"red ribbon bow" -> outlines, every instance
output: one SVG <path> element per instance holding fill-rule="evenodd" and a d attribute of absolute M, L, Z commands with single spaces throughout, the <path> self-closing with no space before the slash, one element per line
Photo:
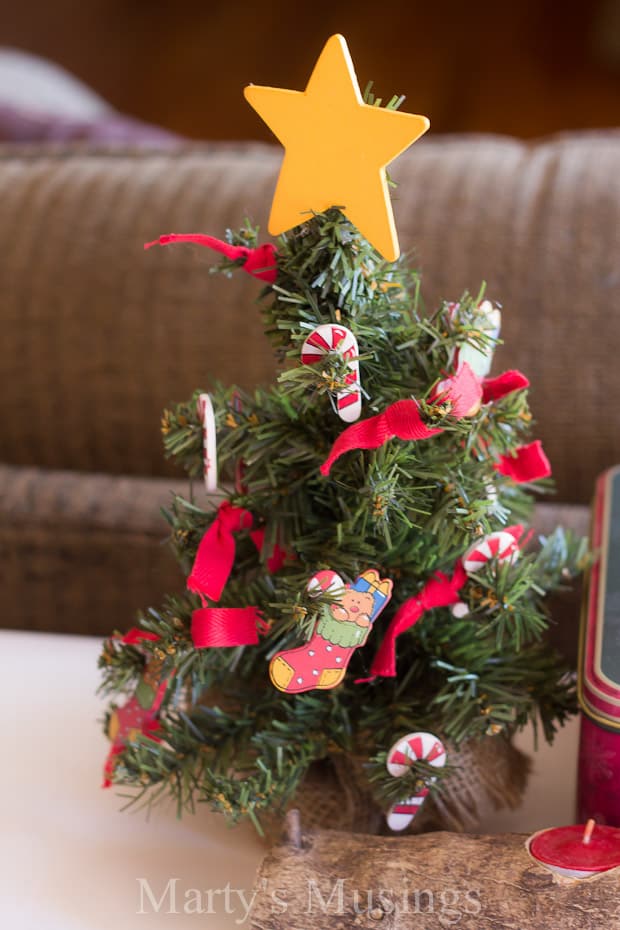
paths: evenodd
<path fill-rule="evenodd" d="M 274 574 L 282 568 L 286 560 L 294 557 L 276 542 L 270 554 L 266 559 L 266 563 L 267 569 L 270 574 Z M 262 553 L 265 543 L 265 539 L 266 529 L 262 527 L 251 532 L 250 537 L 254 543 L 259 552 Z"/>
<path fill-rule="evenodd" d="M 253 527 L 253 514 L 224 500 L 220 505 L 215 519 L 201 540 L 187 584 L 188 589 L 199 594 L 203 600 L 207 597 L 215 601 L 219 600 L 230 575 L 235 558 L 235 546 L 234 533 Z M 204 607 L 193 611 L 191 633 L 195 648 L 220 647 L 229 647 L 258 644 L 259 632 L 264 634 L 269 629 L 258 608 L 251 606 L 236 608 Z M 273 573 L 281 568 L 285 558 L 285 551 L 277 543 L 267 561 L 267 569 Z M 259 552 L 264 547 L 265 528 L 260 528 L 249 533 Z"/>
<path fill-rule="evenodd" d="M 192 615 L 192 626 L 191 630 L 193 643 L 196 648 L 219 647 L 231 647 L 247 645 L 257 645 L 259 641 L 259 631 L 264 634 L 269 628 L 268 622 L 264 621 L 258 609 L 252 606 L 237 608 L 213 608 L 205 607 L 195 610 Z"/>
<path fill-rule="evenodd" d="M 459 599 L 459 592 L 467 580 L 467 576 L 460 560 L 457 560 L 452 577 L 439 572 L 428 580 L 418 594 L 403 603 L 393 618 L 372 663 L 369 678 L 359 679 L 355 683 L 371 682 L 376 676 L 391 677 L 396 676 L 396 638 L 416 623 L 425 612 L 436 607 L 443 607 L 456 603 Z"/>
<path fill-rule="evenodd" d="M 231 572 L 235 555 L 235 542 L 233 534 L 244 529 L 251 529 L 253 522 L 252 514 L 242 508 L 233 506 L 229 501 L 223 501 L 219 506 L 215 519 L 201 540 L 187 584 L 189 590 L 216 601 L 220 599 L 223 590 Z"/>
<path fill-rule="evenodd" d="M 260 280 L 273 284 L 277 278 L 277 266 L 276 261 L 277 251 L 274 245 L 270 243 L 265 243 L 255 248 L 251 248 L 244 246 L 235 246 L 211 236 L 200 234 L 170 234 L 161 236 L 157 239 L 144 245 L 145 250 L 157 244 L 164 246 L 171 243 L 182 242 L 189 242 L 213 249 L 234 261 L 244 259 L 243 270 Z"/>
<path fill-rule="evenodd" d="M 342 454 L 355 449 L 371 449 L 378 448 L 392 438 L 415 441 L 432 437 L 445 431 L 441 427 L 430 428 L 425 425 L 420 415 L 418 402 L 414 399 L 396 401 L 380 414 L 352 425 L 343 431 L 334 443 L 328 457 L 319 469 L 324 476 L 329 475 L 332 465 Z M 451 414 L 458 419 L 470 415 L 483 396 L 480 381 L 465 362 L 456 374 L 438 384 L 432 396 L 435 401 L 449 401 L 452 405 Z"/>
<path fill-rule="evenodd" d="M 509 370 L 494 378 L 485 378 L 482 382 L 483 395 L 482 398 L 484 404 L 492 402 L 501 398 L 517 390 L 521 390 L 529 387 L 530 382 L 524 374 L 517 370 Z"/>
<path fill-rule="evenodd" d="M 510 478 L 517 483 L 529 482 L 550 476 L 552 472 L 551 465 L 544 451 L 540 439 L 529 444 L 518 447 L 511 453 L 502 455 L 495 466 L 500 473 Z M 483 380 L 483 402 L 488 403 L 499 399 L 515 391 L 529 387 L 529 379 L 518 370 L 509 370 L 495 378 Z"/>
<path fill-rule="evenodd" d="M 150 641 L 154 642 L 160 639 L 159 635 L 136 627 L 132 627 L 122 636 L 120 641 L 125 645 L 138 645 L 144 641 Z"/>
<path fill-rule="evenodd" d="M 540 439 L 529 444 L 518 447 L 511 453 L 501 456 L 495 467 L 501 474 L 507 476 L 517 483 L 530 482 L 551 476 L 552 471 L 550 463 L 544 451 Z"/>

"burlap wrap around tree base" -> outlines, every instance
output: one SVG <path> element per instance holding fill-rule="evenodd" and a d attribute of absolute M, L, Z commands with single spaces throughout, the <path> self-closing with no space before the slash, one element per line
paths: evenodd
<path fill-rule="evenodd" d="M 448 746 L 448 761 L 453 771 L 441 780 L 441 788 L 430 793 L 406 833 L 416 833 L 438 830 L 462 831 L 474 829 L 478 823 L 481 812 L 491 804 L 494 808 L 516 807 L 522 799 L 530 769 L 530 760 L 507 739 L 500 735 L 465 743 L 457 750 Z M 372 793 L 362 759 L 340 752 L 313 764 L 290 805 L 299 810 L 302 824 L 309 829 L 332 829 L 348 832 L 377 834 L 390 832 L 386 825 L 385 815 L 387 808 L 380 807 Z M 260 820 L 269 840 L 276 840 L 282 830 L 282 818 L 274 815 L 261 815 Z"/>

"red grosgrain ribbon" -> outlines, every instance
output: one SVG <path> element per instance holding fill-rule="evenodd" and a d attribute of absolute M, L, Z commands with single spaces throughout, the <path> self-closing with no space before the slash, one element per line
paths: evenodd
<path fill-rule="evenodd" d="M 241 608 L 202 608 L 193 612 L 192 619 L 191 634 L 195 648 L 216 647 L 233 647 L 243 645 L 258 645 L 259 632 L 264 633 L 269 628 L 256 607 L 249 606 Z"/>
<path fill-rule="evenodd" d="M 518 447 L 512 454 L 502 455 L 495 467 L 501 474 L 510 478 L 517 483 L 530 482 L 551 476 L 552 471 L 550 463 L 542 448 L 541 440 L 537 440 L 529 444 Z"/>
<path fill-rule="evenodd" d="M 161 638 L 157 634 L 147 631 L 141 630 L 140 628 L 132 627 L 121 637 L 121 642 L 126 645 L 138 645 L 143 641 L 157 641 Z"/>
<path fill-rule="evenodd" d="M 439 572 L 428 580 L 418 594 L 403 603 L 392 620 L 371 665 L 370 678 L 358 679 L 355 683 L 363 683 L 371 681 L 377 676 L 392 677 L 396 676 L 396 638 L 416 623 L 426 611 L 436 607 L 448 606 L 459 601 L 459 592 L 467 580 L 467 576 L 460 560 L 457 560 L 452 577 Z"/>
<path fill-rule="evenodd" d="M 443 431 L 439 428 L 428 429 L 421 419 L 417 401 L 411 399 L 394 402 L 383 413 L 351 425 L 340 434 L 334 443 L 327 458 L 320 468 L 322 474 L 327 477 L 335 461 L 348 451 L 378 448 L 391 439 L 397 436 L 402 439 L 418 440 L 428 438 Z"/>
<path fill-rule="evenodd" d="M 274 574 L 282 568 L 287 557 L 287 552 L 276 541 L 271 553 L 266 560 L 266 566 L 269 573 Z M 266 528 L 262 527 L 253 531 L 249 534 L 257 549 L 262 556 L 265 539 Z"/>
<path fill-rule="evenodd" d="M 200 234 L 170 234 L 161 236 L 156 240 L 144 244 L 145 250 L 157 244 L 164 246 L 171 243 L 184 242 L 194 243 L 214 250 L 234 261 L 244 259 L 243 269 L 258 279 L 273 285 L 277 277 L 277 268 L 276 261 L 277 251 L 274 245 L 270 243 L 265 243 L 255 248 L 251 248 L 243 246 L 235 246 L 211 236 Z"/>
<path fill-rule="evenodd" d="M 458 419 L 473 415 L 478 411 L 482 397 L 481 379 L 476 375 L 467 363 L 463 363 L 459 368 L 456 374 L 439 382 L 435 387 L 430 396 L 430 400 L 434 403 L 449 401 L 451 406 L 450 415 Z"/>
<path fill-rule="evenodd" d="M 530 383 L 526 376 L 517 370 L 509 370 L 494 378 L 486 379 L 482 380 L 482 401 L 486 404 L 502 398 L 507 395 L 515 391 L 527 388 Z"/>
<path fill-rule="evenodd" d="M 216 601 L 220 598 L 233 566 L 235 551 L 235 542 L 233 533 L 252 528 L 253 519 L 251 514 L 242 508 L 234 506 L 227 501 L 223 501 L 220 505 L 215 519 L 201 540 L 187 584 L 189 590 Z"/>
<path fill-rule="evenodd" d="M 443 432 L 442 427 L 430 428 L 425 425 L 420 415 L 418 402 L 414 399 L 398 401 L 390 405 L 384 412 L 366 420 L 353 424 L 342 432 L 334 443 L 328 457 L 319 469 L 324 476 L 329 475 L 332 465 L 343 454 L 352 450 L 378 448 L 393 437 L 414 441 L 429 438 Z M 457 374 L 439 384 L 434 396 L 453 403 L 452 415 L 458 418 L 467 416 L 480 400 L 482 391 L 479 380 L 475 376 L 468 365 L 464 364 Z"/>

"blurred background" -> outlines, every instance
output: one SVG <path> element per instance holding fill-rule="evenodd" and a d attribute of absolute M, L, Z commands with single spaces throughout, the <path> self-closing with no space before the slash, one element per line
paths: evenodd
<path fill-rule="evenodd" d="M 377 95 L 406 94 L 409 111 L 430 114 L 434 133 L 491 132 L 529 138 L 564 130 L 616 126 L 620 115 L 620 0 L 517 0 L 513 2 L 392 0 L 388 5 L 354 2 L 270 0 L 267 4 L 153 0 L 23 0 L 16 4 L 2 0 L 0 43 L 47 57 L 72 72 L 120 111 L 194 139 L 269 139 L 268 131 L 243 100 L 240 89 L 249 82 L 303 89 L 324 40 L 335 31 L 346 34 L 362 88 L 375 76 Z"/>
<path fill-rule="evenodd" d="M 303 90 L 326 38 L 339 31 L 346 36 L 362 90 L 374 78 L 377 96 L 406 95 L 405 110 L 430 115 L 431 132 L 398 162 L 395 213 L 403 250 L 413 250 L 427 307 L 487 282 L 487 294 L 504 305 L 501 366 L 523 368 L 534 384 L 536 429 L 554 466 L 560 503 L 577 505 L 578 514 L 551 512 L 547 523 L 586 521 L 595 476 L 620 460 L 618 335 L 620 293 L 620 0 L 391 0 L 390 4 L 319 0 L 228 3 L 204 0 L 0 0 L 0 360 L 0 589 L 4 594 L 0 626 L 98 634 L 129 626 L 139 606 L 157 604 L 184 581 L 163 543 L 169 530 L 159 514 L 173 490 L 188 493 L 180 469 L 163 459 L 159 424 L 162 409 L 217 379 L 247 388 L 272 381 L 275 367 L 259 314 L 252 312 L 257 291 L 249 275 L 206 277 L 213 257 L 190 246 L 144 253 L 141 244 L 166 231 L 222 233 L 248 216 L 264 229 L 281 157 L 281 147 L 242 143 L 275 140 L 241 93 L 250 82 Z M 576 623 L 569 621 L 563 638 L 569 652 L 576 650 Z"/>

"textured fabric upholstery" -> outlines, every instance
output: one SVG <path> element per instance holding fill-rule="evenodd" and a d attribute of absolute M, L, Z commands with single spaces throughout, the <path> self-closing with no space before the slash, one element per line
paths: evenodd
<path fill-rule="evenodd" d="M 200 145 L 167 152 L 97 151 L 74 148 L 0 148 L 0 192 L 4 221 L 0 227 L 0 462 L 5 463 L 0 491 L 5 625 L 92 632 L 127 626 L 137 608 L 153 603 L 180 578 L 173 560 L 159 545 L 166 527 L 152 522 L 175 474 L 162 458 L 159 423 L 162 408 L 216 379 L 248 386 L 273 379 L 274 368 L 255 302 L 260 286 L 241 272 L 230 280 L 207 273 L 215 258 L 198 247 L 186 245 L 142 252 L 142 243 L 163 233 L 200 231 L 220 235 L 248 215 L 264 229 L 281 157 L 279 149 L 258 145 Z M 503 346 L 498 353 L 496 369 L 518 366 L 530 376 L 537 429 L 554 467 L 559 501 L 586 503 L 597 473 L 620 460 L 620 367 L 615 359 L 620 339 L 620 132 L 574 134 L 529 145 L 497 136 L 425 139 L 393 165 L 395 212 L 403 249 L 412 250 L 423 273 L 423 295 L 428 306 L 441 297 L 456 299 L 465 288 L 476 291 L 486 279 L 488 296 L 503 303 Z"/>

